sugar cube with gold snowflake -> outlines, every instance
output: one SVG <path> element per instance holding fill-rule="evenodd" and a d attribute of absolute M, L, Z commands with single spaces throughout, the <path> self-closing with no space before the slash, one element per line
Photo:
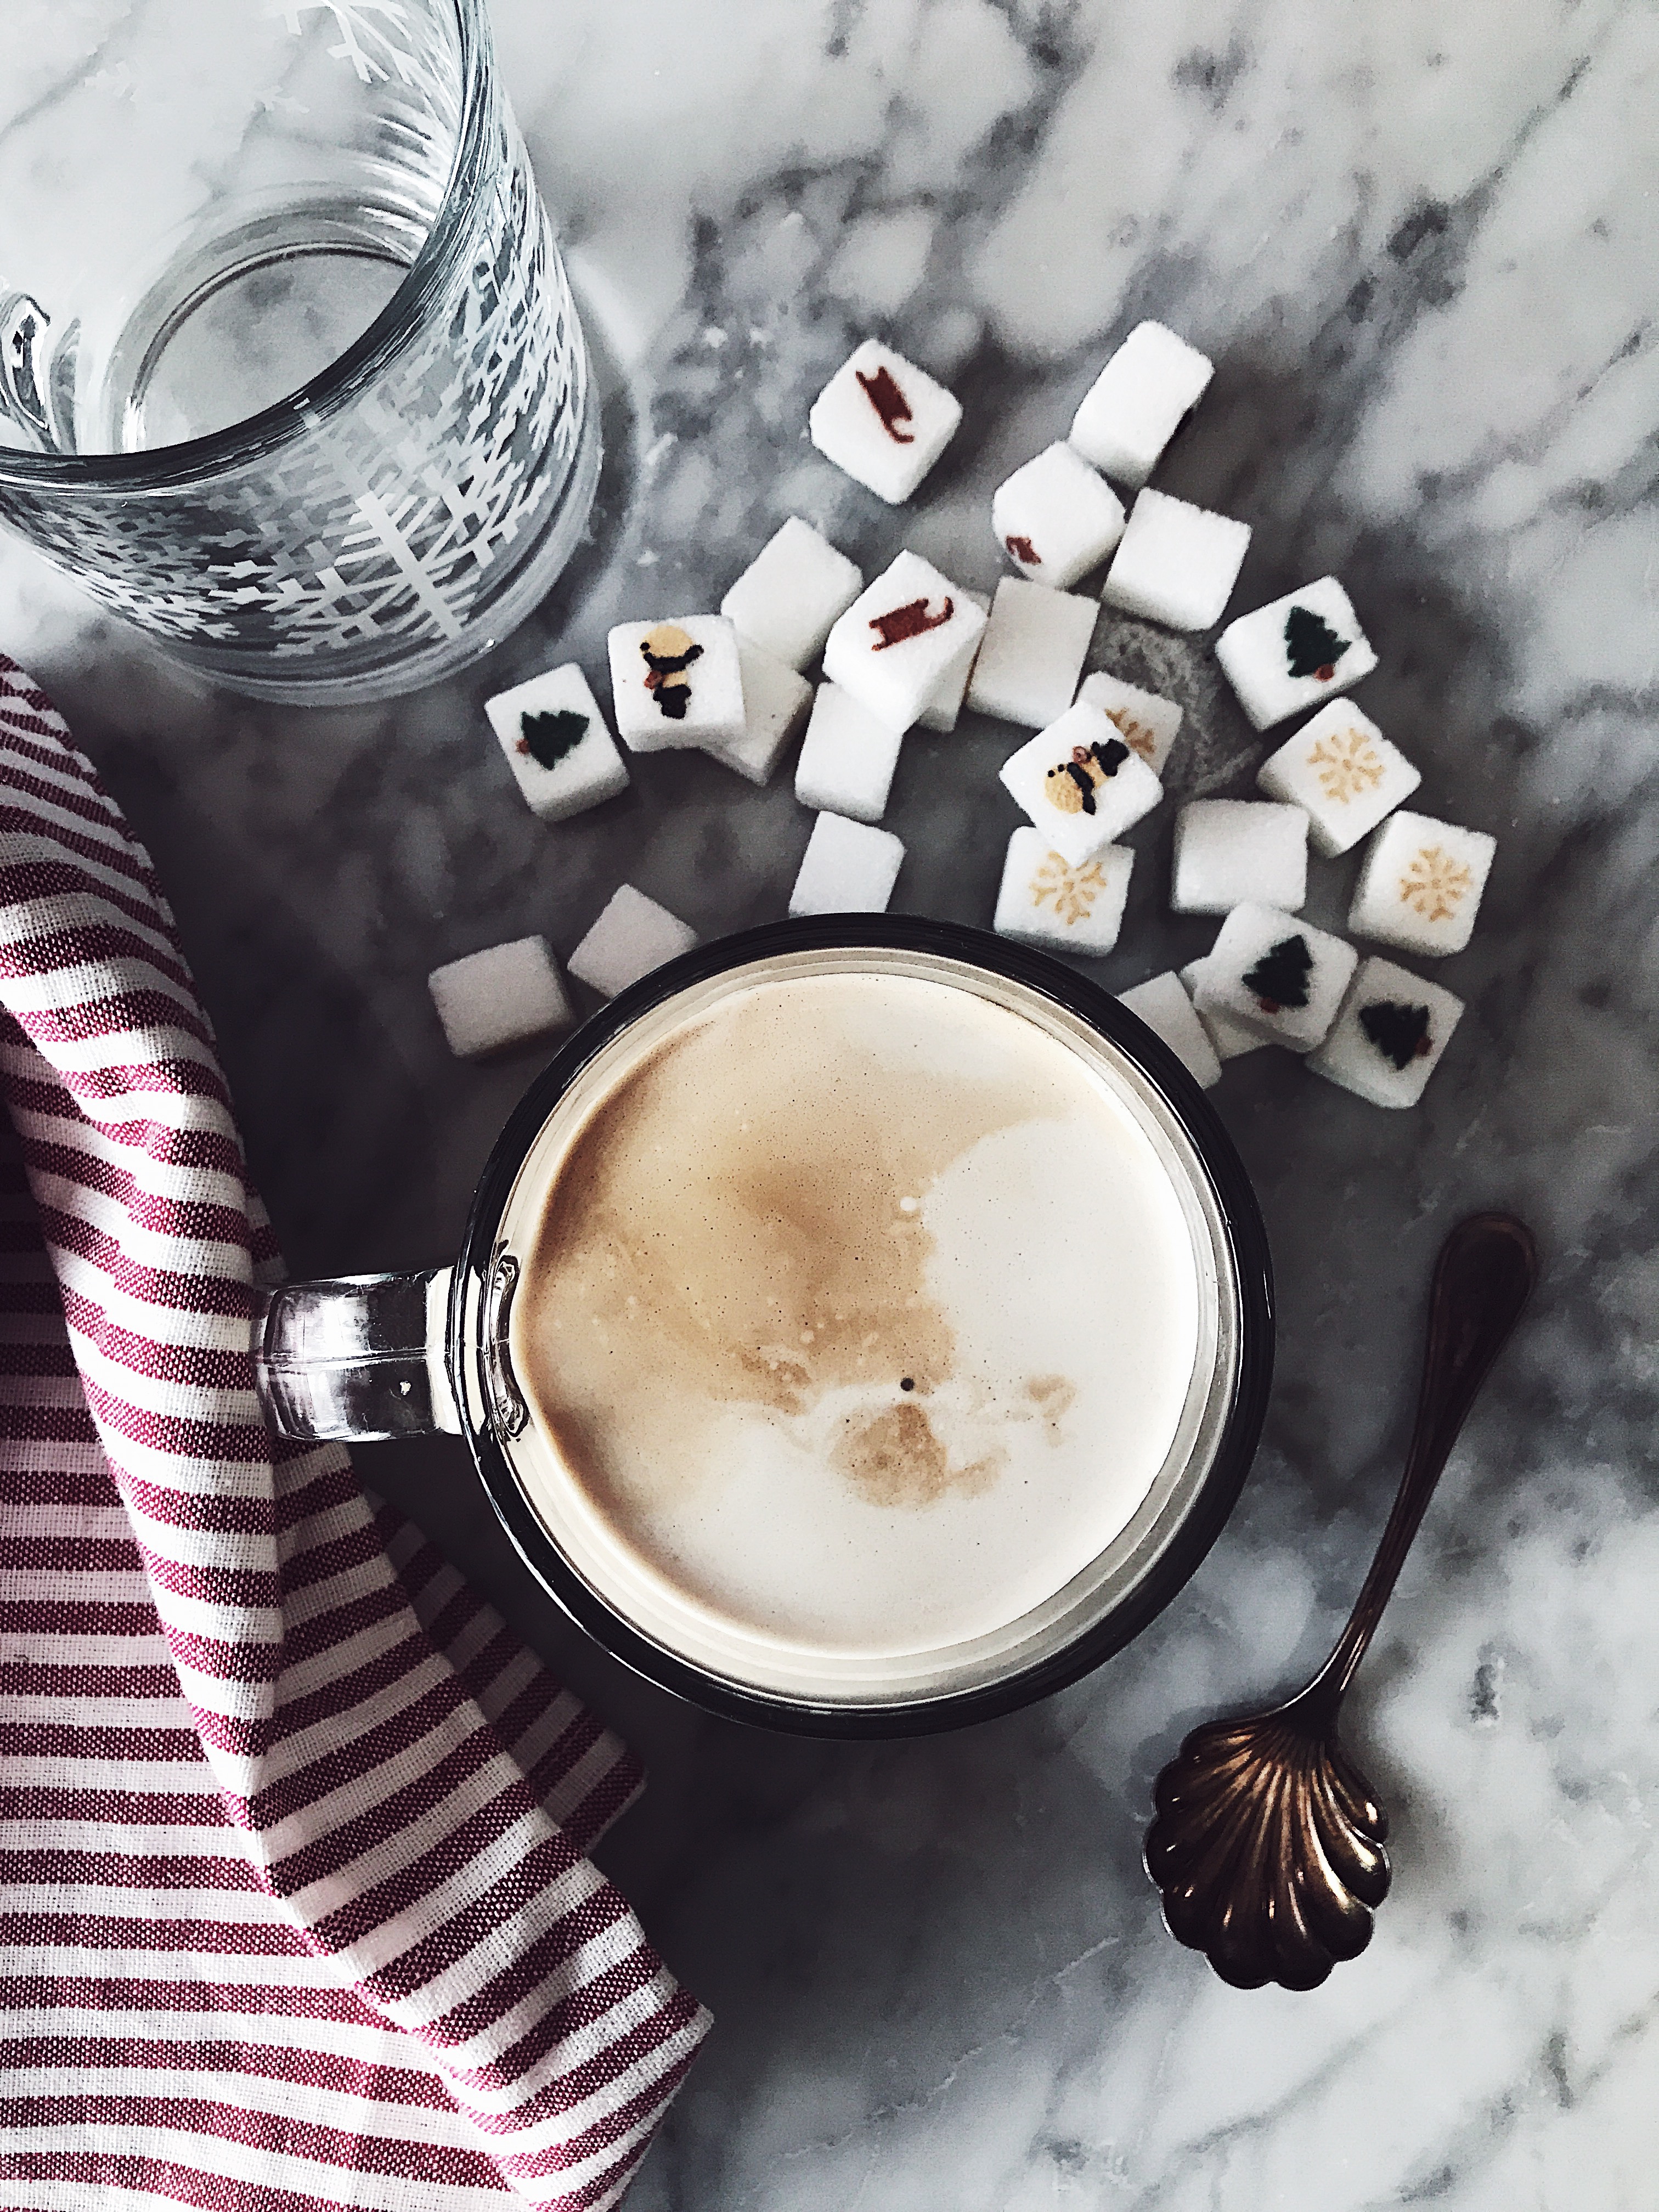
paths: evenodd
<path fill-rule="evenodd" d="M 1078 697 L 1099 707 L 1115 725 L 1123 740 L 1160 778 L 1183 720 L 1182 709 L 1171 700 L 1145 690 L 1103 670 L 1085 678 Z"/>
<path fill-rule="evenodd" d="M 1114 949 L 1121 927 L 1134 857 L 1128 848 L 1111 844 L 1091 860 L 1074 865 L 1056 853 L 1036 827 L 1022 827 L 1014 832 L 1010 842 L 993 926 L 997 933 L 1030 945 L 1097 957 Z"/>
<path fill-rule="evenodd" d="M 1309 815 L 1310 843 L 1321 857 L 1332 858 L 1348 851 L 1405 800 L 1420 783 L 1420 773 L 1366 715 L 1345 700 L 1328 702 L 1267 759 L 1257 774 L 1258 787 L 1271 799 L 1300 806 Z"/>
<path fill-rule="evenodd" d="M 1432 957 L 1460 951 L 1468 945 L 1497 846 L 1492 836 L 1405 811 L 1395 813 L 1376 832 L 1367 852 L 1348 919 L 1353 933 Z"/>

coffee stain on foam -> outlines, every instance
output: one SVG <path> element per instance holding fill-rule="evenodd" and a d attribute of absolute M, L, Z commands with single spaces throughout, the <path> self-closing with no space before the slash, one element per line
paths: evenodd
<path fill-rule="evenodd" d="M 1047 1041 L 1028 1066 L 990 1052 L 987 1074 L 907 1059 L 902 1020 L 874 1021 L 868 984 L 825 978 L 781 991 L 761 987 L 667 1042 L 597 1108 L 569 1149 L 542 1220 L 516 1334 L 522 1382 L 561 1458 L 602 1508 L 625 1524 L 708 1480 L 721 1421 L 742 1406 L 793 1425 L 837 1393 L 843 1410 L 830 1464 L 872 1505 L 918 1509 L 988 1489 L 1006 1460 L 1000 1447 L 952 1455 L 927 1405 L 940 1391 L 955 1401 L 956 1333 L 927 1285 L 933 1242 L 921 1218 L 933 1180 L 987 1135 L 1047 1115 L 1062 1103 L 1042 1066 Z M 1024 1413 L 1057 1422 L 1072 1385 L 1055 1376 L 1031 1378 Z"/>

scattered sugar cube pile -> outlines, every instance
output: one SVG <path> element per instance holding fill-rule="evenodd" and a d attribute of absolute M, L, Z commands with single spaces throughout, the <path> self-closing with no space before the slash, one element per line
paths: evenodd
<path fill-rule="evenodd" d="M 1080 401 L 1069 431 L 1008 474 L 990 501 L 990 530 L 1010 568 L 988 596 L 905 549 L 873 580 L 802 517 L 790 515 L 726 592 L 717 614 L 682 613 L 622 623 L 610 632 L 611 722 L 574 663 L 552 669 L 486 702 L 486 711 L 526 805 L 550 823 L 610 801 L 629 787 L 629 754 L 695 748 L 757 786 L 769 782 L 797 737 L 794 796 L 816 817 L 787 905 L 793 916 L 885 911 L 905 861 L 903 842 L 881 825 L 909 729 L 952 733 L 963 708 L 1030 732 L 998 773 L 1027 822 L 1009 838 L 992 925 L 1026 945 L 1097 958 L 1117 945 L 1136 856 L 1120 839 L 1160 805 L 1182 708 L 1104 669 L 1084 675 L 1101 605 L 1182 633 L 1210 632 L 1223 622 L 1251 543 L 1250 526 L 1156 489 L 1147 480 L 1212 381 L 1212 362 L 1173 332 L 1150 320 L 1131 330 Z M 1208 1089 L 1231 1059 L 1276 1045 L 1361 1098 L 1393 1109 L 1416 1103 L 1463 1012 L 1450 991 L 1302 920 L 1310 865 L 1364 848 L 1346 926 L 1351 935 L 1424 960 L 1454 955 L 1468 944 L 1497 846 L 1488 834 L 1407 810 L 1420 771 L 1346 695 L 1378 662 L 1340 580 L 1328 574 L 1235 617 L 1213 639 L 1216 659 L 1255 731 L 1309 715 L 1261 764 L 1256 799 L 1195 799 L 1174 822 L 1170 911 L 1218 920 L 1210 951 L 1120 994 L 1121 1002 Z M 858 345 L 811 404 L 805 431 L 819 454 L 890 506 L 908 503 L 949 447 L 963 414 L 956 395 L 900 353 L 872 338 Z M 467 955 L 429 977 L 436 1012 L 453 1052 L 473 1059 L 549 1041 L 576 1018 L 550 947 L 535 936 Z M 697 943 L 690 927 L 631 884 L 620 885 L 568 961 L 576 981 L 611 998 Z"/>

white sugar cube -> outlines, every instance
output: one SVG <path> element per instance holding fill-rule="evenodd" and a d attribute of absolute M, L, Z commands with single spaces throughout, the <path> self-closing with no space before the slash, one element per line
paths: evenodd
<path fill-rule="evenodd" d="M 1310 841 L 1318 854 L 1330 859 L 1346 852 L 1409 796 L 1421 781 L 1420 774 L 1363 713 L 1346 701 L 1332 701 L 1265 762 L 1257 774 L 1258 787 L 1272 799 L 1300 805 L 1309 817 Z"/>
<path fill-rule="evenodd" d="M 1146 691 L 1105 672 L 1097 672 L 1085 678 L 1078 694 L 1079 699 L 1100 707 L 1115 724 L 1126 742 L 1160 778 L 1183 720 L 1183 710 L 1172 701 Z"/>
<path fill-rule="evenodd" d="M 793 918 L 843 913 L 878 913 L 885 911 L 904 855 L 904 846 L 895 835 L 830 812 L 819 812 L 789 900 L 788 913 Z"/>
<path fill-rule="evenodd" d="M 791 666 L 739 635 L 738 642 L 745 719 L 743 735 L 734 743 L 722 744 L 705 740 L 702 750 L 752 783 L 763 786 L 769 779 L 783 750 L 799 732 L 811 707 L 812 686 Z"/>
<path fill-rule="evenodd" d="M 999 778 L 1037 829 L 1045 842 L 1074 866 L 1091 861 L 1158 804 L 1163 793 L 1160 781 L 1121 738 L 1115 726 L 1099 708 L 1080 701 L 1005 762 Z"/>
<path fill-rule="evenodd" d="M 1218 1057 L 1222 1063 L 1264 1047 L 1268 1040 L 1245 1029 L 1224 1013 L 1195 1008 Z M 1198 984 L 1206 962 L 1201 958 L 1185 964 L 1178 972 L 1190 996 L 1196 1000 Z"/>
<path fill-rule="evenodd" d="M 1102 590 L 1105 605 L 1182 631 L 1208 629 L 1220 619 L 1236 583 L 1252 533 L 1247 524 L 1147 488 L 1138 495 Z"/>
<path fill-rule="evenodd" d="M 1180 810 L 1176 823 L 1170 906 L 1177 913 L 1219 915 L 1248 901 L 1287 911 L 1299 910 L 1306 898 L 1308 818 L 1299 807 L 1261 801 L 1206 800 L 1189 803 Z"/>
<path fill-rule="evenodd" d="M 1014 831 L 1009 844 L 993 926 L 997 934 L 1026 945 L 1094 957 L 1110 952 L 1119 936 L 1134 858 L 1130 849 L 1110 844 L 1091 860 L 1075 866 L 1051 848 L 1036 828 L 1023 827 Z"/>
<path fill-rule="evenodd" d="M 908 500 L 944 452 L 961 421 L 962 407 L 952 393 L 901 356 L 872 339 L 861 343 L 826 386 L 809 411 L 808 428 L 811 441 L 828 459 L 890 504 Z"/>
<path fill-rule="evenodd" d="M 997 586 L 988 625 L 969 683 L 966 702 L 970 710 L 1038 729 L 1053 722 L 1072 704 L 1099 611 L 1096 601 L 1015 578 L 1004 578 Z"/>
<path fill-rule="evenodd" d="M 970 597 L 926 561 L 908 550 L 902 552 L 836 622 L 826 646 L 823 665 L 826 678 L 842 686 L 879 720 L 900 732 L 908 728 L 957 671 L 971 659 L 988 623 L 986 615 Z"/>
<path fill-rule="evenodd" d="M 1167 971 L 1117 995 L 1121 1002 L 1158 1036 L 1186 1066 L 1202 1089 L 1211 1088 L 1220 1079 L 1221 1064 L 1210 1038 L 1179 975 Z"/>
<path fill-rule="evenodd" d="M 1361 962 L 1331 1032 L 1305 1062 L 1310 1068 L 1377 1106 L 1403 1109 L 1417 1103 L 1464 1010 L 1462 1000 L 1443 989 L 1375 955 Z"/>
<path fill-rule="evenodd" d="M 1069 441 L 1096 467 L 1134 489 L 1144 484 L 1170 438 L 1204 392 L 1213 373 L 1211 362 L 1161 324 L 1146 320 L 1133 329 L 1109 360 L 1077 410 Z"/>
<path fill-rule="evenodd" d="M 459 1057 L 477 1059 L 544 1039 L 571 1025 L 575 1018 L 548 945 L 539 935 L 498 945 L 440 968 L 428 975 L 428 988 L 451 1051 Z"/>
<path fill-rule="evenodd" d="M 1349 915 L 1349 927 L 1357 934 L 1424 955 L 1438 957 L 1462 951 L 1468 943 L 1497 847 L 1492 836 L 1403 810 L 1395 813 L 1376 831 L 1368 848 Z"/>
<path fill-rule="evenodd" d="M 992 501 L 992 526 L 1000 544 L 1026 578 L 1065 591 L 1111 553 L 1124 532 L 1124 509 L 1109 486 L 1071 446 L 1062 442 L 1052 445 L 1016 471 L 997 489 Z"/>
<path fill-rule="evenodd" d="M 902 733 L 890 730 L 839 686 L 827 682 L 817 688 L 796 773 L 794 794 L 804 805 L 867 823 L 877 823 L 884 813 L 903 738 Z"/>
<path fill-rule="evenodd" d="M 1320 1044 L 1333 1024 L 1358 958 L 1346 941 L 1261 903 L 1240 904 L 1227 916 L 1198 979 L 1194 1003 L 1205 1016 L 1224 1015 L 1242 1027 L 1298 1053 Z"/>
<path fill-rule="evenodd" d="M 484 708 L 527 805 L 544 821 L 561 821 L 619 793 L 629 786 L 629 774 L 580 666 L 567 663 L 486 701 Z"/>
<path fill-rule="evenodd" d="M 569 973 L 606 997 L 614 997 L 641 977 L 696 945 L 696 933 L 666 909 L 626 883 L 619 888 L 569 958 Z"/>
<path fill-rule="evenodd" d="M 799 672 L 820 653 L 833 623 L 863 588 L 860 569 L 803 520 L 791 516 L 725 595 L 719 611 L 733 623 L 738 634 Z"/>
<path fill-rule="evenodd" d="M 1255 728 L 1261 730 L 1349 689 L 1377 665 L 1376 655 L 1360 629 L 1347 595 L 1336 578 L 1329 575 L 1233 621 L 1216 641 L 1216 655 Z"/>
<path fill-rule="evenodd" d="M 744 711 L 736 630 L 725 617 L 704 616 L 619 625 L 609 633 L 608 646 L 617 732 L 635 752 L 738 742 L 744 735 Z"/>
<path fill-rule="evenodd" d="M 959 655 L 916 718 L 916 726 L 947 734 L 956 731 L 977 652 L 984 636 L 981 631 L 980 639 L 966 655 Z M 966 588 L 963 595 L 982 611 L 988 613 L 991 605 L 991 595 Z"/>

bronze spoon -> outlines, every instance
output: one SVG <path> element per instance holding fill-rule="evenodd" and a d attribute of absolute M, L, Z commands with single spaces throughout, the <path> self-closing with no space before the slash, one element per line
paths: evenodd
<path fill-rule="evenodd" d="M 1339 1709 L 1376 1627 L 1449 1455 L 1482 1383 L 1518 1319 L 1537 1278 L 1536 1247 L 1527 1228 L 1507 1215 L 1481 1214 L 1462 1222 L 1445 1240 L 1434 1274 L 1424 1374 L 1414 1429 L 1400 1488 L 1376 1556 L 1347 1624 L 1323 1668 L 1295 1698 L 1268 1711 L 1198 1727 L 1158 1776 L 1144 1856 L 1147 1873 L 1162 1893 L 1166 1926 L 1182 1944 L 1206 1953 L 1218 1975 L 1234 1986 L 1310 1990 L 1370 1941 L 1373 1911 L 1389 1889 L 1386 1814 L 1338 1741 Z"/>

